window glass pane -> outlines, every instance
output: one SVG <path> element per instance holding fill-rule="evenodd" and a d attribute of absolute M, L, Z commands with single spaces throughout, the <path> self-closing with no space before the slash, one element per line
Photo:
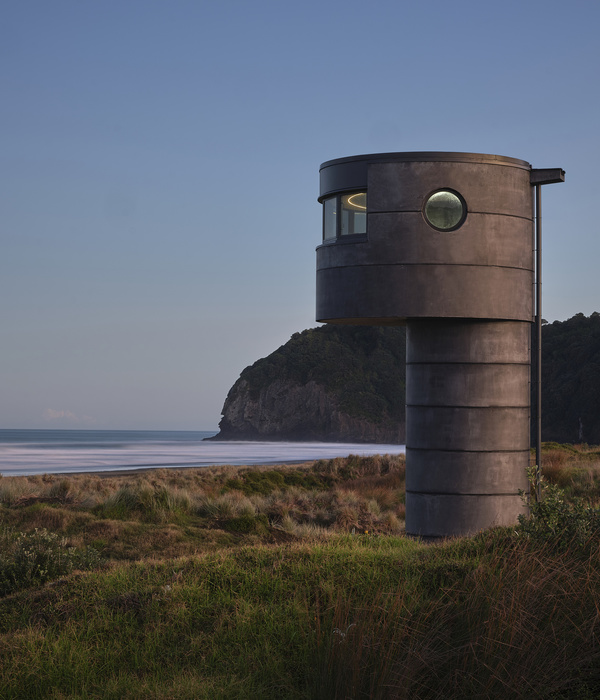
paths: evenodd
<path fill-rule="evenodd" d="M 337 213 L 337 197 L 331 197 L 323 201 L 324 212 L 323 227 L 323 240 L 336 239 Z"/>
<path fill-rule="evenodd" d="M 427 220 L 432 226 L 441 230 L 452 230 L 456 228 L 463 222 L 465 215 L 465 209 L 463 203 L 457 194 L 447 190 L 441 190 L 431 195 L 427 201 L 425 207 L 425 215 Z"/>
<path fill-rule="evenodd" d="M 367 222 L 366 212 L 367 208 L 367 197 L 366 192 L 359 192 L 341 196 L 342 221 L 341 230 L 341 235 L 360 234 L 365 234 Z"/>

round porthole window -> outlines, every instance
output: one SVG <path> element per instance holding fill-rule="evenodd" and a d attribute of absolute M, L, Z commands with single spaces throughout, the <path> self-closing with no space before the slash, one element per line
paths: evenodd
<path fill-rule="evenodd" d="M 439 190 L 430 195 L 425 204 L 424 211 L 425 218 L 429 225 L 437 230 L 444 231 L 451 231 L 456 229 L 461 226 L 465 219 L 467 213 L 466 204 L 462 197 L 457 193 L 452 190 Z"/>

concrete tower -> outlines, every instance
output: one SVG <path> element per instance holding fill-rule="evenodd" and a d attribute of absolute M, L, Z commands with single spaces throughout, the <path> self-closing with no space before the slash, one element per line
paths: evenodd
<path fill-rule="evenodd" d="M 329 323 L 407 326 L 406 422 L 406 533 L 426 538 L 471 534 L 488 526 L 512 524 L 524 508 L 517 491 L 524 486 L 530 446 L 530 341 L 534 310 L 533 194 L 530 163 L 513 158 L 471 153 L 419 152 L 364 155 L 328 161 L 320 166 L 320 201 L 323 205 L 323 242 L 317 249 L 317 320 Z"/>

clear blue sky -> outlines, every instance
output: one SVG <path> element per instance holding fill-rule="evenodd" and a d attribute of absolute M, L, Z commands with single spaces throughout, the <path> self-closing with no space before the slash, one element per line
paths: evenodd
<path fill-rule="evenodd" d="M 79 427 L 138 429 L 216 429 L 225 395 L 243 368 L 286 342 L 293 333 L 314 325 L 315 248 L 322 234 L 317 172 L 322 161 L 361 153 L 424 150 L 494 153 L 528 160 L 535 167 L 563 167 L 568 181 L 544 188 L 544 315 L 549 321 L 600 310 L 600 241 L 598 220 L 600 93 L 600 4 L 597 0 L 407 1 L 161 0 L 17 0 L 3 3 L 0 13 L 0 241 L 0 428 Z"/>

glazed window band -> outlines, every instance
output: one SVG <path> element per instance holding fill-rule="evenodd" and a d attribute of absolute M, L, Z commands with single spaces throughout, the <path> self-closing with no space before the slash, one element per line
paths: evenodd
<path fill-rule="evenodd" d="M 323 241 L 334 240 L 341 236 L 367 234 L 367 193 L 363 191 L 347 193 L 333 196 L 323 200 Z"/>

